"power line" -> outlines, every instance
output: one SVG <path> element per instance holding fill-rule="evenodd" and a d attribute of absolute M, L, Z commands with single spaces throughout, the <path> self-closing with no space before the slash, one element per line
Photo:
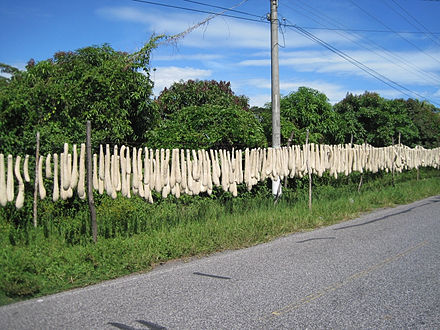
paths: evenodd
<path fill-rule="evenodd" d="M 411 97 L 411 95 L 405 92 L 406 91 L 423 99 L 427 99 L 424 96 L 416 92 L 412 91 L 404 86 L 388 78 L 348 55 L 315 36 L 306 30 L 304 28 L 294 24 L 283 24 L 283 26 L 296 30 L 306 37 L 320 44 L 332 52 L 336 54 L 357 67 L 368 74 L 392 88 L 409 97 Z M 150 4 L 163 7 L 172 8 L 189 11 L 208 14 L 217 16 L 221 16 L 268 24 L 267 20 L 256 19 L 222 13 L 218 13 L 210 11 L 178 6 L 146 0 L 130 0 L 136 2 Z M 430 103 L 440 106 L 438 103 L 428 100 Z M 388 32 L 397 33 L 396 31 L 389 30 L 381 32 Z M 344 31 L 344 29 L 340 29 L 338 30 Z"/>
<path fill-rule="evenodd" d="M 201 26 L 205 25 L 207 23 L 211 20 L 220 15 L 225 13 L 227 11 L 232 10 L 237 7 L 241 6 L 244 3 L 248 1 L 249 0 L 242 0 L 241 2 L 237 4 L 230 8 L 227 8 L 221 12 L 209 15 L 209 16 L 200 22 L 190 27 L 184 31 L 172 36 L 167 40 L 169 41 L 173 41 L 175 42 L 180 39 L 184 37 L 188 34 L 190 33 Z"/>
<path fill-rule="evenodd" d="M 382 82 L 390 87 L 411 98 L 412 97 L 409 93 L 417 96 L 423 99 L 427 99 L 422 95 L 413 91 L 381 74 L 357 60 L 336 48 L 337 47 L 332 46 L 301 27 L 293 25 L 291 28 L 296 30 L 306 37 L 320 44 L 329 50 L 357 67 L 369 75 Z M 435 104 L 440 105 L 430 100 L 428 100 L 430 103 Z"/>
<path fill-rule="evenodd" d="M 418 20 L 409 12 L 397 2 L 394 0 L 390 0 L 398 7 L 409 17 L 426 31 L 426 33 L 425 34 L 429 36 L 431 40 L 432 40 L 439 45 L 440 45 L 440 44 L 433 34 L 431 33 L 427 27 Z M 420 31 L 420 30 L 416 25 L 412 23 L 403 15 L 399 13 L 399 15 L 403 17 L 406 21 Z"/>
<path fill-rule="evenodd" d="M 385 53 L 379 53 L 376 48 L 367 44 L 362 44 L 356 40 L 349 37 L 349 35 L 353 35 L 355 38 L 360 36 L 356 34 L 350 33 L 346 34 L 339 31 L 334 31 L 348 40 L 356 44 L 362 48 L 367 47 L 370 51 L 383 58 L 389 61 L 405 70 L 409 70 L 418 75 L 420 78 L 425 79 L 428 77 L 435 83 L 440 83 L 440 78 L 436 75 L 430 72 L 428 72 L 420 68 L 415 64 L 408 61 L 401 56 L 390 51 L 389 51 L 376 42 L 365 36 L 363 38 L 368 41 L 371 45 L 375 45 Z M 301 9 L 306 11 L 312 15 L 317 17 L 317 21 L 312 17 L 308 17 L 319 24 L 322 24 L 322 21 L 326 21 L 333 25 L 346 28 L 347 27 L 343 24 L 334 20 L 330 17 L 318 9 L 313 7 L 302 1 L 301 1 L 296 4 L 303 7 Z M 294 11 L 296 10 L 285 4 L 284 5 Z M 308 29 L 306 28 L 302 26 L 302 28 Z"/>
<path fill-rule="evenodd" d="M 164 3 L 160 3 L 152 1 L 146 0 L 130 0 L 130 1 L 164 7 L 171 8 L 200 13 L 211 14 L 215 14 L 218 16 L 220 16 L 243 20 L 256 22 L 260 23 L 269 24 L 269 22 L 265 19 L 265 15 L 260 16 L 246 12 L 231 10 L 229 11 L 236 12 L 240 12 L 248 16 L 252 16 L 257 18 L 250 18 L 234 15 L 217 13 L 213 11 L 202 10 L 193 8 L 173 5 Z M 395 31 L 376 29 L 367 29 L 345 28 L 314 27 L 312 26 L 303 26 L 303 28 L 308 29 L 320 30 L 341 31 L 356 32 L 379 33 L 386 33 L 419 34 L 424 34 L 424 32 L 416 31 Z M 206 4 L 204 5 L 216 8 L 223 8 L 223 7 Z M 432 32 L 433 35 L 440 35 L 440 32 Z M 190 2 L 190 0 L 182 0 L 186 1 Z"/>
<path fill-rule="evenodd" d="M 346 28 L 340 28 L 320 27 L 310 27 L 304 26 L 302 27 L 308 29 L 320 30 L 339 31 L 354 32 L 358 32 L 379 33 L 388 33 L 409 34 L 426 34 L 425 32 L 415 31 L 392 31 L 388 30 L 372 29 L 366 29 Z M 431 32 L 431 34 L 436 35 L 440 35 L 440 32 Z"/>
<path fill-rule="evenodd" d="M 229 11 L 253 17 L 260 18 L 261 18 L 261 16 L 249 13 L 242 11 L 232 9 L 215 5 L 208 4 L 197 1 L 189 0 L 181 0 L 183 1 L 209 7 L 216 8 Z"/>
<path fill-rule="evenodd" d="M 134 2 L 143 3 L 159 6 L 170 8 L 178 9 L 188 11 L 201 13 L 219 16 L 227 17 L 244 20 L 248 21 L 259 22 L 259 23 L 263 22 L 267 24 L 269 22 L 266 22 L 260 19 L 247 18 L 245 17 L 227 14 L 223 13 L 219 13 L 211 11 L 196 9 L 192 8 L 173 5 L 168 4 L 164 3 L 160 3 L 152 1 L 144 0 L 129 0 Z"/>
<path fill-rule="evenodd" d="M 416 45 L 416 44 L 404 37 L 400 34 L 395 31 L 388 26 L 379 19 L 361 7 L 355 2 L 353 0 L 349 0 L 351 3 L 363 12 L 368 16 L 375 20 L 385 27 L 390 31 L 394 33 L 411 45 L 416 48 L 421 52 L 430 57 L 438 63 L 440 64 L 440 61 L 439 61 L 435 58 Z"/>

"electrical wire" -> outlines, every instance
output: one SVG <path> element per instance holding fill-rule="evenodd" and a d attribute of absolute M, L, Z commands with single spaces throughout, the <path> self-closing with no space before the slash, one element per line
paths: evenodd
<path fill-rule="evenodd" d="M 416 75 L 423 80 L 429 77 L 432 82 L 438 84 L 440 83 L 440 77 L 430 72 L 425 71 L 413 63 L 412 63 L 401 56 L 388 50 L 373 40 L 365 36 L 363 38 L 370 44 L 363 44 L 356 40 L 361 38 L 358 34 L 350 33 L 341 33 L 341 31 L 334 31 L 344 38 L 363 48 L 366 48 L 380 57 L 396 65 L 405 70 L 408 70 Z M 321 25 L 323 21 L 332 25 L 344 28 L 346 27 L 343 23 L 337 22 L 327 15 L 318 9 L 313 7 L 302 1 L 298 1 L 296 10 L 284 3 L 283 5 L 295 12 L 298 9 L 305 11 L 318 18 L 316 19 L 307 15 L 307 17 Z M 374 45 L 382 50 L 384 53 L 377 52 L 377 48 L 369 45 Z M 354 38 L 350 38 L 349 36 L 354 36 Z"/>
<path fill-rule="evenodd" d="M 296 29 L 299 33 L 323 46 L 327 49 L 344 59 L 357 67 L 369 75 L 380 81 L 399 92 L 411 98 L 412 96 L 408 92 L 419 97 L 422 99 L 428 99 L 420 94 L 411 90 L 400 84 L 392 80 L 381 74 L 375 70 L 369 67 L 340 50 L 333 46 L 327 43 L 306 30 L 298 26 L 294 26 L 290 29 Z M 431 103 L 440 106 L 438 103 L 428 100 Z"/>
<path fill-rule="evenodd" d="M 233 9 L 219 6 L 215 5 L 208 4 L 197 1 L 189 0 L 181 0 L 183 1 L 209 7 L 225 10 L 232 12 L 258 18 L 261 18 L 261 16 L 249 13 L 246 12 Z"/>
<path fill-rule="evenodd" d="M 164 3 L 160 3 L 152 1 L 146 0 L 129 0 L 129 1 L 148 4 L 170 8 L 178 9 L 188 11 L 209 14 L 215 14 L 218 16 L 220 16 L 249 21 L 268 24 L 269 22 L 266 20 L 265 15 L 259 16 L 254 14 L 243 12 L 241 13 L 251 16 L 260 18 L 250 18 L 239 16 L 227 14 L 221 14 L 211 11 L 203 10 L 180 6 L 173 5 Z M 322 30 L 339 31 L 359 32 L 376 33 L 393 33 L 424 34 L 424 32 L 416 31 L 395 31 L 375 29 L 367 29 L 339 28 L 319 27 L 307 26 L 303 26 L 303 28 L 308 29 Z M 440 35 L 440 32 L 432 32 L 433 35 Z M 205 4 L 207 6 L 222 8 L 222 7 Z M 185 1 L 191 1 L 189 0 L 182 0 Z M 286 25 L 287 27 L 290 25 Z"/>
<path fill-rule="evenodd" d="M 379 19 L 361 7 L 355 2 L 353 0 L 349 0 L 351 3 L 363 12 L 368 16 L 378 22 L 390 31 L 392 32 L 420 51 L 440 64 L 440 61 L 439 61 L 434 57 L 427 53 L 422 49 L 414 43 L 408 39 L 404 37 L 399 33 L 398 33 L 392 29 Z"/>
<path fill-rule="evenodd" d="M 315 36 L 304 28 L 291 23 L 289 24 L 283 24 L 284 27 L 287 27 L 297 31 L 309 39 L 316 42 L 357 67 L 371 76 L 403 94 L 411 98 L 410 93 L 419 97 L 422 99 L 426 99 L 424 96 L 416 92 L 412 91 L 404 86 L 388 78 L 348 55 Z M 268 21 L 260 19 L 256 19 L 222 13 L 220 13 L 185 7 L 145 0 L 129 0 L 134 2 L 150 4 L 164 7 L 208 14 L 227 17 L 268 24 Z M 398 32 L 390 30 L 386 31 L 380 31 L 385 32 L 398 34 Z M 440 106 L 438 103 L 428 100 L 430 103 Z"/>
<path fill-rule="evenodd" d="M 197 9 L 192 8 L 173 5 L 151 1 L 145 0 L 131 0 L 129 1 L 148 4 L 165 7 L 170 8 L 178 9 L 188 11 L 201 13 L 219 16 L 227 17 L 244 20 L 262 23 L 268 23 L 260 19 L 256 19 L 233 15 L 222 13 L 218 13 L 216 12 Z"/>
<path fill-rule="evenodd" d="M 390 0 L 398 7 L 410 18 L 420 26 L 426 31 L 425 35 L 426 35 L 433 41 L 439 45 L 440 45 L 439 41 L 435 37 L 424 24 L 423 24 L 418 20 L 409 12 L 397 2 L 394 0 Z M 396 12 L 407 21 L 410 25 L 414 26 L 417 30 L 423 33 L 420 29 L 403 15 L 389 6 L 390 8 Z"/>
<path fill-rule="evenodd" d="M 425 32 L 415 31 L 392 31 L 388 30 L 370 29 L 365 29 L 345 28 L 338 28 L 322 27 L 306 26 L 302 26 L 302 27 L 307 29 L 322 30 L 336 31 L 357 32 L 380 33 L 384 33 L 413 34 L 426 34 Z M 440 32 L 431 32 L 432 35 L 440 35 Z"/>

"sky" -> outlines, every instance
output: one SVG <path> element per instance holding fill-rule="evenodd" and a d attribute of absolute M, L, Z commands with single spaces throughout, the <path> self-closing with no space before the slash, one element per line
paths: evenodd
<path fill-rule="evenodd" d="M 179 34 L 213 15 L 208 13 L 221 13 L 176 42 L 162 45 L 153 51 L 151 65 L 154 70 L 151 75 L 155 85 L 154 92 L 156 96 L 174 82 L 191 79 L 229 81 L 235 94 L 249 97 L 251 106 L 262 106 L 271 99 L 270 44 L 270 26 L 266 18 L 270 10 L 270 0 L 197 0 L 149 0 L 165 6 L 132 0 L 97 0 L 53 1 L 3 0 L 0 9 L 0 61 L 24 70 L 27 62 L 32 58 L 37 62 L 51 58 L 57 51 L 73 51 L 79 48 L 107 43 L 116 50 L 131 52 L 138 51 L 153 33 L 172 35 Z M 332 104 L 339 102 L 349 93 L 362 95 L 365 91 L 376 92 L 386 98 L 417 98 L 440 106 L 440 0 L 279 0 L 278 10 L 279 26 L 279 66 L 281 95 L 287 95 L 302 86 L 313 88 L 325 94 Z M 221 8 L 233 8 L 229 12 Z M 240 19 L 221 15 L 236 16 Z"/>

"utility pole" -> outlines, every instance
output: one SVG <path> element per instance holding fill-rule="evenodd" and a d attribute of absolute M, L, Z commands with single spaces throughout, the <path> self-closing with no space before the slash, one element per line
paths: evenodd
<path fill-rule="evenodd" d="M 278 42 L 278 13 L 277 15 L 278 0 L 270 0 L 271 6 L 270 16 L 271 34 L 271 92 L 272 114 L 272 148 L 278 148 L 281 146 L 280 129 L 280 98 L 279 75 L 279 65 Z M 281 180 L 280 179 L 272 181 L 272 191 L 273 195 L 277 196 L 281 194 Z"/>

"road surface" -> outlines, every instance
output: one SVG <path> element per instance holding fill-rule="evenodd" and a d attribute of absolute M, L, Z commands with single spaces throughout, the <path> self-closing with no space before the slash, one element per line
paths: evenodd
<path fill-rule="evenodd" d="M 80 289 L 0 307 L 0 329 L 262 329 L 331 328 L 344 329 L 381 328 L 440 329 L 440 195 L 407 205 L 379 210 L 356 219 L 313 231 L 295 234 L 247 249 L 225 252 L 187 262 L 173 262 L 160 267 L 149 273 L 131 276 Z"/>

